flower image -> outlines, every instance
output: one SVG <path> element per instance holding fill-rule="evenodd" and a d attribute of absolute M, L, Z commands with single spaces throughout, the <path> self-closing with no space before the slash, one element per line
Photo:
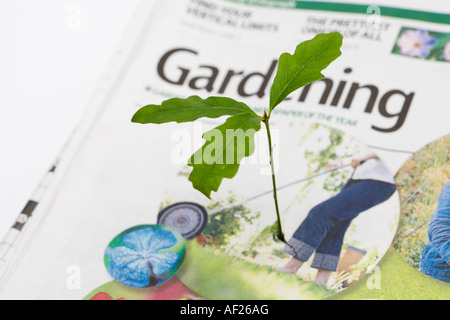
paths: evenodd
<path fill-rule="evenodd" d="M 397 42 L 397 43 L 400 48 L 403 55 L 422 58 L 428 58 L 430 54 L 431 49 L 436 45 L 437 39 L 431 36 L 428 31 L 422 30 L 405 30 L 401 35 Z"/>
<path fill-rule="evenodd" d="M 95 301 L 112 301 L 114 300 L 109 294 L 102 292 L 100 292 L 90 299 L 90 300 Z M 118 301 L 122 301 L 125 300 L 124 298 L 115 299 Z"/>
<path fill-rule="evenodd" d="M 450 42 L 448 42 L 445 47 L 444 50 L 444 56 L 445 60 L 450 61 Z"/>
<path fill-rule="evenodd" d="M 184 258 L 185 251 L 184 240 L 180 235 L 176 234 L 164 226 L 156 226 L 149 225 L 132 228 L 122 233 L 113 240 L 108 247 L 105 253 L 105 263 L 108 271 L 115 280 L 127 286 L 138 288 L 142 288 L 155 286 L 167 280 L 176 273 L 181 265 Z"/>

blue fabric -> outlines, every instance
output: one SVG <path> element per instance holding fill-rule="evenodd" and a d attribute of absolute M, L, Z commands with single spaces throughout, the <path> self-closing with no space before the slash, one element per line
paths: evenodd
<path fill-rule="evenodd" d="M 420 269 L 422 273 L 438 278 L 446 279 L 450 284 L 450 268 L 449 264 L 450 260 L 450 181 L 448 181 L 441 192 L 437 207 L 436 208 L 431 219 L 428 231 L 429 242 L 426 247 L 423 253 L 420 265 Z"/>
<path fill-rule="evenodd" d="M 306 218 L 288 242 L 290 246 L 286 246 L 284 251 L 303 261 L 307 261 L 315 250 L 315 256 L 311 266 L 315 268 L 335 271 L 337 267 L 342 246 L 345 234 L 353 219 L 363 212 L 385 201 L 391 197 L 396 190 L 395 185 L 384 182 L 372 180 L 349 180 L 340 193 L 326 201 L 318 205 L 311 210 Z"/>
<path fill-rule="evenodd" d="M 438 280 L 448 283 L 450 283 L 450 276 L 440 275 L 428 275 L 431 277 Z"/>

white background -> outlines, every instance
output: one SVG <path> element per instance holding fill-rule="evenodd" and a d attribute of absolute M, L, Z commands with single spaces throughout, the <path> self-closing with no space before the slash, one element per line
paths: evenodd
<path fill-rule="evenodd" d="M 138 0 L 0 0 L 0 240 L 17 217 L 43 175 L 49 167 L 75 127 L 81 116 L 113 50 L 116 46 Z M 353 1 L 349 2 L 407 7 L 430 11 L 450 13 L 450 2 L 442 0 L 427 1 L 419 0 L 397 1 Z"/>
<path fill-rule="evenodd" d="M 138 0 L 0 0 L 0 240 L 13 223 L 42 177 L 52 164 L 59 151 L 69 137 L 81 116 L 113 50 L 116 46 L 123 30 Z"/>

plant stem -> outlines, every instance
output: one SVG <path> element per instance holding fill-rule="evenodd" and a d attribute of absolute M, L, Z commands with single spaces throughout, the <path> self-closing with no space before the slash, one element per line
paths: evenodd
<path fill-rule="evenodd" d="M 271 169 L 272 174 L 273 194 L 274 202 L 276 211 L 278 227 L 277 230 L 277 236 L 281 241 L 286 242 L 282 229 L 281 224 L 281 219 L 279 210 L 277 192 L 276 179 L 274 163 L 272 145 L 272 141 L 270 128 L 269 124 L 270 114 L 268 116 L 265 111 L 263 121 L 266 127 L 268 139 L 270 159 Z"/>

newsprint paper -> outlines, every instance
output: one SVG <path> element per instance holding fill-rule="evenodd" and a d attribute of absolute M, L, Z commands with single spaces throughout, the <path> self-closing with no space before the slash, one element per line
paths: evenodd
<path fill-rule="evenodd" d="M 349 163 L 356 157 L 375 153 L 392 179 L 411 156 L 429 144 L 450 134 L 449 86 L 450 82 L 450 16 L 446 14 L 354 4 L 300 1 L 154 0 L 140 3 L 74 135 L 1 246 L 0 299 L 307 299 L 340 298 L 399 298 L 408 283 L 397 274 L 391 282 L 379 280 L 392 278 L 390 263 L 403 263 L 393 252 L 392 244 L 402 212 L 401 195 L 396 191 L 389 199 L 355 218 L 346 234 L 338 270 L 332 274 L 326 287 L 313 283 L 316 270 L 307 261 L 296 276 L 276 271 L 290 259 L 282 243 L 274 240 L 270 231 L 276 220 L 271 190 L 272 184 L 264 129 L 256 135 L 256 150 L 252 157 L 244 160 L 235 179 L 224 179 L 220 189 L 207 198 L 191 187 L 187 160 L 202 144 L 203 132 L 222 124 L 224 119 L 204 119 L 188 124 L 140 125 L 130 122 L 134 113 L 143 106 L 174 98 L 225 96 L 245 103 L 261 115 L 268 108 L 270 88 L 277 69 L 279 55 L 285 52 L 293 53 L 298 44 L 320 33 L 339 32 L 344 36 L 342 55 L 323 72 L 326 78 L 291 94 L 272 114 L 273 143 L 282 223 L 287 239 L 291 237 L 313 207 L 336 195 L 353 173 Z M 204 228 L 195 238 L 186 240 L 184 261 L 179 271 L 163 284 L 148 288 L 132 288 L 114 281 L 107 267 L 111 262 L 105 253 L 112 240 L 123 231 L 137 226 L 158 225 L 159 213 L 170 205 L 187 202 L 206 208 L 208 221 L 195 221 Z M 429 287 L 450 294 L 450 286 L 414 271 L 412 278 L 431 282 Z M 329 170 L 329 165 L 338 163 L 337 170 Z M 411 298 L 421 298 L 421 291 Z"/>

